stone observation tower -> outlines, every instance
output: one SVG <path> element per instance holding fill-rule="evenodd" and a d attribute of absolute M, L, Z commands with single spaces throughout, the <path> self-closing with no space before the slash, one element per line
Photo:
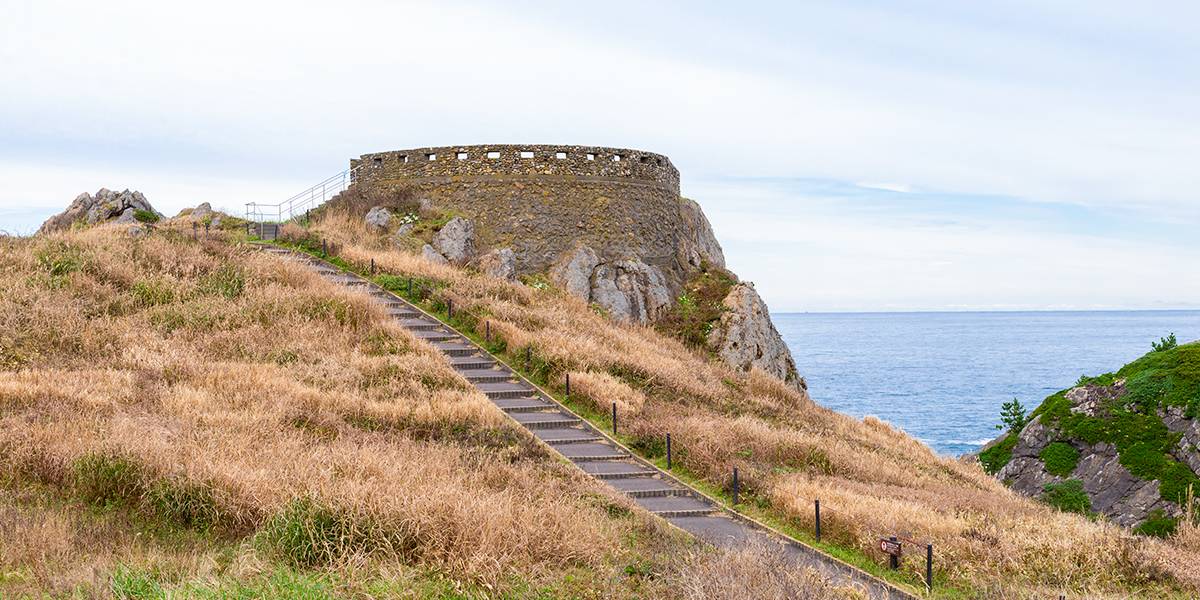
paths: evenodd
<path fill-rule="evenodd" d="M 543 272 L 577 244 L 595 249 L 602 261 L 633 259 L 661 268 L 673 288 L 681 284 L 686 262 L 696 260 L 680 254 L 682 248 L 690 247 L 685 219 L 681 218 L 678 171 L 666 156 L 638 150 L 602 147 L 546 145 L 475 145 L 421 148 L 366 154 L 352 161 L 358 187 L 407 189 L 434 205 L 464 215 L 475 223 L 480 245 L 485 248 L 509 247 L 516 253 L 519 272 Z"/>

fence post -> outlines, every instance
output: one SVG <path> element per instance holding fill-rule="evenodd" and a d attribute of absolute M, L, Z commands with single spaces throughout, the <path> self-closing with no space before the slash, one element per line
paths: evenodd
<path fill-rule="evenodd" d="M 815 499 L 815 537 L 817 542 L 821 542 L 821 524 L 820 501 L 819 499 Z"/>
<path fill-rule="evenodd" d="M 372 256 L 370 263 L 370 275 L 373 277 L 375 273 L 375 261 L 373 257 Z"/>
<path fill-rule="evenodd" d="M 899 561 L 897 555 L 893 554 L 889 554 L 889 565 L 890 569 L 895 570 L 899 568 Z M 895 536 L 890 536 L 890 541 L 894 543 L 898 543 L 898 538 Z"/>
<path fill-rule="evenodd" d="M 671 470 L 672 466 L 672 455 L 671 438 L 671 434 L 668 432 L 666 435 L 666 458 L 667 470 Z"/>
<path fill-rule="evenodd" d="M 571 387 L 570 384 L 570 373 L 568 372 L 565 376 L 565 396 L 568 401 L 570 400 Z"/>
<path fill-rule="evenodd" d="M 413 280 L 414 279 L 410 276 L 408 279 L 407 286 L 407 295 L 411 298 L 413 294 L 412 286 Z"/>
<path fill-rule="evenodd" d="M 323 257 L 328 255 L 327 250 L 327 243 L 325 238 L 323 236 L 322 241 L 322 253 Z"/>
<path fill-rule="evenodd" d="M 736 506 L 739 502 L 739 476 L 738 469 L 735 465 L 733 468 L 733 504 Z"/>
<path fill-rule="evenodd" d="M 198 239 L 198 233 L 197 235 L 198 227 L 198 223 L 193 221 L 192 226 L 193 224 L 193 239 L 194 241 Z"/>
<path fill-rule="evenodd" d="M 453 313 L 453 306 L 452 299 L 447 298 L 447 318 L 451 320 Z"/>
<path fill-rule="evenodd" d="M 526 346 L 525 359 L 525 370 L 528 371 L 530 367 L 531 359 L 531 346 Z"/>
<path fill-rule="evenodd" d="M 204 226 L 206 234 L 206 238 L 209 236 L 210 222 L 205 221 Z"/>
<path fill-rule="evenodd" d="M 927 544 L 926 551 L 926 582 L 927 592 L 932 592 L 933 574 L 932 566 L 933 556 L 933 544 Z"/>
<path fill-rule="evenodd" d="M 617 432 L 617 406 L 614 401 L 612 404 L 612 431 L 615 436 Z"/>

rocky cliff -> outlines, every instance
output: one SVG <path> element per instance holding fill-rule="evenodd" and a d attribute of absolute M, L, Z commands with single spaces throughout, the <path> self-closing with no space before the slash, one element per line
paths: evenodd
<path fill-rule="evenodd" d="M 67 209 L 44 222 L 37 232 L 41 234 L 67 230 L 74 226 L 89 225 L 110 221 L 121 223 L 153 222 L 163 218 L 163 214 L 156 212 L 141 192 L 126 190 L 120 193 L 102 187 L 94 196 L 85 192 L 77 196 Z"/>
<path fill-rule="evenodd" d="M 1112 374 L 1082 379 L 1076 386 L 1048 397 L 1019 431 L 1007 433 L 988 445 L 978 456 L 984 468 L 1022 494 L 1037 497 L 1060 508 L 1088 514 L 1096 513 L 1143 533 L 1162 534 L 1169 532 L 1183 513 L 1191 491 L 1200 492 L 1200 421 L 1200 342 L 1179 346 L 1164 346 Z"/>

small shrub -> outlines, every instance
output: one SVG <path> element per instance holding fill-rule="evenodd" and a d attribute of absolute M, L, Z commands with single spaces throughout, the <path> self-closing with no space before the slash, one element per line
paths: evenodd
<path fill-rule="evenodd" d="M 1132 530 L 1138 534 L 1143 535 L 1164 538 L 1168 537 L 1174 533 L 1177 527 L 1177 520 L 1165 515 L 1163 511 L 1160 509 L 1152 512 L 1147 519 Z"/>
<path fill-rule="evenodd" d="M 144 494 L 143 471 L 140 465 L 124 457 L 106 454 L 87 454 L 76 460 L 72 465 L 72 481 L 76 494 L 89 503 L 101 506 L 115 505 L 139 501 Z"/>
<path fill-rule="evenodd" d="M 38 265 L 53 278 L 62 277 L 76 271 L 80 270 L 83 264 L 82 255 L 78 248 L 67 243 L 59 241 L 53 241 L 42 247 L 35 255 Z"/>
<path fill-rule="evenodd" d="M 142 280 L 135 283 L 130 290 L 139 306 L 146 308 L 169 303 L 173 301 L 175 296 L 174 292 L 167 282 L 155 279 L 157 280 Z"/>
<path fill-rule="evenodd" d="M 1074 470 L 1078 462 L 1079 452 L 1072 446 L 1063 442 L 1055 442 L 1046 446 L 1039 455 L 1043 461 L 1047 472 L 1057 476 L 1067 476 Z"/>
<path fill-rule="evenodd" d="M 1176 335 L 1172 332 L 1167 337 L 1161 338 L 1159 342 L 1152 342 L 1152 352 L 1162 352 L 1174 349 L 1178 346 Z"/>
<path fill-rule="evenodd" d="M 243 292 L 245 287 L 245 276 L 242 270 L 232 265 L 224 265 L 205 276 L 200 283 L 200 288 L 203 292 L 222 296 L 228 299 L 238 298 Z"/>
<path fill-rule="evenodd" d="M 272 518 L 259 534 L 259 541 L 285 561 L 293 566 L 304 568 L 327 567 L 350 555 L 370 552 L 376 545 L 371 535 L 372 528 L 369 524 L 357 523 L 348 515 L 341 513 L 307 498 L 295 499 L 279 514 Z"/>
<path fill-rule="evenodd" d="M 151 211 L 140 209 L 135 209 L 134 214 L 135 221 L 136 220 L 143 223 L 155 223 L 159 221 L 159 216 L 155 213 Z"/>
<path fill-rule="evenodd" d="M 208 529 L 217 523 L 220 515 L 214 496 L 209 486 L 181 479 L 164 479 L 156 482 L 151 486 L 147 494 L 150 509 L 159 517 L 185 527 Z"/>
<path fill-rule="evenodd" d="M 166 597 L 166 592 L 153 573 L 134 569 L 124 565 L 120 565 L 113 571 L 110 581 L 110 589 L 114 598 L 121 600 L 128 600 L 158 598 Z"/>
<path fill-rule="evenodd" d="M 1087 515 L 1091 513 L 1091 505 L 1090 500 L 1082 485 L 1081 480 L 1072 479 L 1057 483 L 1047 484 L 1041 497 L 1042 501 L 1062 511 Z"/>

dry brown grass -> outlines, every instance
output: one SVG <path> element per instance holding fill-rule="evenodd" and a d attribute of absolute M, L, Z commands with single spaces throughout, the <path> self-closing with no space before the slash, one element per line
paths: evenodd
<path fill-rule="evenodd" d="M 897 533 L 936 544 L 939 567 L 954 585 L 991 598 L 1082 593 L 1094 597 L 1140 594 L 1189 596 L 1200 582 L 1200 547 L 1181 538 L 1165 541 L 1131 536 L 1115 526 L 1060 512 L 1011 492 L 974 465 L 939 456 L 910 436 L 875 418 L 856 420 L 818 406 L 799 393 L 758 372 L 745 377 L 645 327 L 610 323 L 579 301 L 553 289 L 539 290 L 428 262 L 390 247 L 386 240 L 367 233 L 360 219 L 330 214 L 316 229 L 342 246 L 341 257 L 364 266 L 372 257 L 384 271 L 433 279 L 444 284 L 437 297 L 453 300 L 457 312 L 469 314 L 481 336 L 484 322 L 516 357 L 531 346 L 544 379 L 561 391 L 563 373 L 572 372 L 572 391 L 587 399 L 581 405 L 605 409 L 614 401 L 631 408 L 622 420 L 629 443 L 653 452 L 668 431 L 673 435 L 676 463 L 713 486 L 727 487 L 732 466 L 741 468 L 747 493 L 765 504 L 762 514 L 803 531 L 811 526 L 812 499 L 820 497 L 831 530 L 841 542 L 882 563 L 876 544 L 880 535 Z"/>
<path fill-rule="evenodd" d="M 166 224 L 144 239 L 132 240 L 119 228 L 105 227 L 48 237 L 0 241 L 0 492 L 0 595 L 81 592 L 105 597 L 114 569 L 123 564 L 181 579 L 210 577 L 218 553 L 227 560 L 349 574 L 415 568 L 498 592 L 515 583 L 563 585 L 564 573 L 590 573 L 572 578 L 584 597 L 659 587 L 622 576 L 622 564 L 664 545 L 676 552 L 687 542 L 630 510 L 628 502 L 550 456 L 461 378 L 434 349 L 410 335 L 363 295 L 331 285 L 303 266 L 258 253 L 220 234 L 195 243 Z M 156 544 L 139 536 L 138 522 L 185 532 L 193 544 Z M 88 506 L 126 516 L 86 535 Z M 31 488 L 39 490 L 36 503 L 11 501 Z M 509 298 L 528 292 L 496 286 Z"/>

